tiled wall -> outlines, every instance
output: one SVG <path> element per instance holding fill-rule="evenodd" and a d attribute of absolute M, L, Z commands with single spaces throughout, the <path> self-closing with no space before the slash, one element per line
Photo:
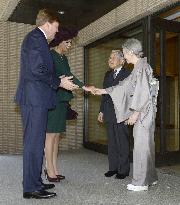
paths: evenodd
<path fill-rule="evenodd" d="M 20 45 L 26 33 L 32 29 L 32 26 L 28 25 L 20 24 L 9 22 L 0 22 L 0 88 L 1 86 L 0 93 L 0 153 L 22 153 L 22 134 L 20 116 L 16 106 L 13 102 L 13 98 L 16 88 L 19 70 L 19 61 Z M 101 18 L 86 27 L 79 32 L 79 37 L 68 56 L 72 71 L 81 80 L 83 80 L 84 73 L 83 56 L 83 46 L 98 39 L 135 21 L 140 19 L 145 16 L 173 3 L 178 2 L 177 0 L 129 0 L 119 7 L 113 10 Z M 80 90 L 75 92 L 75 97 L 72 102 L 72 106 L 79 114 L 77 121 L 68 122 L 67 133 L 60 146 L 63 149 L 75 149 L 82 146 L 83 132 L 83 92 Z M 18 2 L 14 0 L 2 0 L 0 3 L 1 8 L 0 17 L 1 21 L 6 21 L 8 17 Z"/>
<path fill-rule="evenodd" d="M 178 0 L 128 0 L 120 6 L 110 12 L 89 25 L 80 31 L 79 36 L 79 44 L 84 45 L 86 45 L 113 32 L 138 20 L 165 7 L 174 3 L 179 2 Z"/>
<path fill-rule="evenodd" d="M 32 26 L 28 25 L 20 24 L 9 22 L 0 22 L 0 81 L 0 88 L 1 86 L 0 93 L 0 153 L 20 153 L 22 150 L 22 131 L 20 117 L 18 110 L 16 106 L 13 102 L 13 98 L 15 93 L 19 72 L 20 45 L 26 33 L 32 29 Z"/>
<path fill-rule="evenodd" d="M 9 17 L 19 2 L 21 0 L 0 0 L 0 21 L 7 21 Z"/>

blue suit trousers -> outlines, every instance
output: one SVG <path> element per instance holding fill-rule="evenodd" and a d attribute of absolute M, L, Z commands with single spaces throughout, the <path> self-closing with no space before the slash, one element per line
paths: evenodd
<path fill-rule="evenodd" d="M 23 144 L 24 147 L 23 152 L 23 192 L 31 192 L 39 190 L 41 190 L 42 182 L 41 174 L 42 172 L 42 167 L 44 151 L 45 138 L 47 122 L 47 116 L 48 110 L 49 109 L 40 107 L 25 105 L 21 106 L 20 107 L 22 117 L 23 127 L 23 135 L 24 139 Z"/>

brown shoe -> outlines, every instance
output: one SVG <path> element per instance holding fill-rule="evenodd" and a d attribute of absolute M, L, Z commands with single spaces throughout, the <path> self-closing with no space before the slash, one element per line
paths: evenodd
<path fill-rule="evenodd" d="M 44 172 L 46 180 L 48 180 L 50 182 L 60 182 L 60 179 L 57 177 L 53 178 L 55 177 L 50 177 L 48 174 L 47 170 L 45 169 L 44 168 Z"/>
<path fill-rule="evenodd" d="M 65 176 L 61 175 L 56 175 L 58 179 L 59 178 L 61 180 L 65 179 Z"/>

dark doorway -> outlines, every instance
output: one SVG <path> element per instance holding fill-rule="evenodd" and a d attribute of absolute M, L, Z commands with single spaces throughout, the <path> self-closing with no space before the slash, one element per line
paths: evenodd
<path fill-rule="evenodd" d="M 153 66 L 155 75 L 160 80 L 160 84 L 158 100 L 158 108 L 156 120 L 156 130 L 155 134 L 156 150 L 157 155 L 156 160 L 159 165 L 179 163 L 180 159 L 179 155 L 180 153 L 180 137 L 179 139 L 180 131 L 179 133 L 180 125 L 180 108 L 179 104 L 180 90 L 180 22 L 173 20 L 169 20 L 168 17 L 156 17 L 151 20 L 152 35 L 151 38 L 151 65 Z"/>

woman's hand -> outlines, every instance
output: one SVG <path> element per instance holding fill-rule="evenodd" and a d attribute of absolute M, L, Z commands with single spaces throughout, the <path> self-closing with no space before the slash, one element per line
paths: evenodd
<path fill-rule="evenodd" d="M 125 123 L 129 125 L 131 125 L 135 124 L 138 119 L 140 113 L 136 111 L 129 117 L 129 118 Z"/>
<path fill-rule="evenodd" d="M 83 86 L 82 89 L 83 89 L 87 92 L 90 92 L 96 88 L 93 86 Z"/>
<path fill-rule="evenodd" d="M 98 95 L 107 94 L 106 90 L 104 89 L 95 88 L 90 92 L 94 95 Z"/>
<path fill-rule="evenodd" d="M 98 121 L 102 123 L 103 121 L 103 113 L 101 111 L 98 115 Z"/>
<path fill-rule="evenodd" d="M 68 76 L 70 77 L 66 76 L 67 77 L 63 76 L 60 76 L 61 82 L 59 86 L 60 87 L 65 88 L 63 89 L 71 90 L 71 91 L 79 88 L 79 86 L 74 84 L 72 81 L 73 77 L 74 76 Z"/>

